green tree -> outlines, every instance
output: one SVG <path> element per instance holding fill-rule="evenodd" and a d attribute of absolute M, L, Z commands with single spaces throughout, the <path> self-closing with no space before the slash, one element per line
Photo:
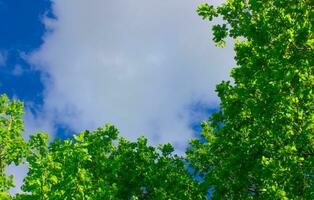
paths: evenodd
<path fill-rule="evenodd" d="M 161 145 L 157 148 L 147 145 L 147 140 L 143 137 L 139 138 L 136 142 L 130 142 L 123 138 L 118 138 L 118 130 L 112 126 L 108 125 L 92 132 L 88 131 L 82 132 L 79 136 L 74 136 L 74 140 L 67 139 L 63 141 L 58 139 L 48 145 L 47 142 L 48 136 L 42 132 L 31 136 L 29 143 L 30 150 L 27 160 L 29 164 L 29 171 L 22 189 L 26 192 L 30 192 L 30 195 L 17 195 L 16 199 L 24 200 L 27 199 L 38 199 L 42 200 L 51 199 L 80 199 L 84 200 L 109 199 L 198 199 L 205 199 L 204 192 L 199 188 L 199 184 L 192 177 L 188 172 L 185 164 L 181 158 L 172 154 L 174 148 L 169 144 Z"/>
<path fill-rule="evenodd" d="M 5 192 L 14 186 L 13 180 L 13 176 L 8 177 L 5 173 L 5 170 L 7 166 L 13 163 L 17 165 L 21 162 L 26 152 L 26 142 L 22 136 L 23 126 L 23 120 L 20 118 L 23 113 L 23 103 L 16 101 L 9 101 L 8 97 L 2 94 L 0 97 L 0 199 L 6 199 L 10 197 L 7 193 L 6 195 Z"/>
<path fill-rule="evenodd" d="M 203 123 L 202 139 L 195 139 L 191 141 L 192 146 L 187 152 L 189 160 L 196 173 L 203 178 L 202 186 L 213 189 L 213 199 L 314 199 L 314 97 L 313 90 L 314 86 L 313 47 L 313 2 L 306 0 L 229 0 L 217 7 L 205 4 L 199 6 L 198 14 L 211 22 L 214 17 L 222 17 L 223 23 L 212 26 L 215 43 L 219 46 L 225 45 L 224 39 L 228 37 L 235 39 L 235 59 L 238 66 L 231 71 L 231 76 L 234 80 L 234 85 L 227 81 L 217 85 L 216 90 L 221 101 L 221 111 L 213 114 L 209 121 Z"/>

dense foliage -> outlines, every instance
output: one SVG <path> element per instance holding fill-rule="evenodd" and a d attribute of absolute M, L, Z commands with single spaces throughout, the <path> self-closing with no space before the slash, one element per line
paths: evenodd
<path fill-rule="evenodd" d="M 30 136 L 30 140 L 26 142 L 22 137 L 23 123 L 21 117 L 23 106 L 20 102 L 10 101 L 4 94 L 1 98 L 1 111 L 0 141 L 1 147 L 1 182 L 0 199 L 11 199 L 10 195 L 5 193 L 13 184 L 12 177 L 7 177 L 4 172 L 5 168 L 14 161 L 17 165 L 25 157 L 28 164 L 29 170 L 22 189 L 27 194 L 18 194 L 13 198 L 19 200 L 78 199 L 90 200 L 117 199 L 205 199 L 206 190 L 201 190 L 198 183 L 187 170 L 186 165 L 182 158 L 173 154 L 174 149 L 170 144 L 160 145 L 156 148 L 148 145 L 146 138 L 140 137 L 135 143 L 118 136 L 118 130 L 111 125 L 107 125 L 92 132 L 86 131 L 74 136 L 74 139 L 67 139 L 63 141 L 57 139 L 48 145 L 48 134 L 40 132 Z"/>
<path fill-rule="evenodd" d="M 21 115 L 23 112 L 23 103 L 15 101 L 11 101 L 3 94 L 0 98 L 0 199 L 6 199 L 8 195 L 3 193 L 13 186 L 13 176 L 8 177 L 5 173 L 5 170 L 7 166 L 13 163 L 18 164 L 21 162 L 23 157 L 25 157 L 26 149 L 26 143 L 22 136 L 23 124 L 23 120 L 21 119 Z"/>
<path fill-rule="evenodd" d="M 223 82 L 217 86 L 217 91 L 221 101 L 221 111 L 213 114 L 208 122 L 203 123 L 202 140 L 195 139 L 190 143 L 194 146 L 188 151 L 188 157 L 196 173 L 203 177 L 203 186 L 213 189 L 213 199 L 314 199 L 314 105 L 313 28 L 313 2 L 306 0 L 243 0 L 229 0 L 218 8 L 206 4 L 199 6 L 198 13 L 205 19 L 212 20 L 214 16 L 223 18 L 223 23 L 214 25 L 212 29 L 215 43 L 223 47 L 226 36 L 236 39 L 235 47 L 237 67 L 232 70 L 231 75 L 236 83 Z"/>
<path fill-rule="evenodd" d="M 181 158 L 172 155 L 173 149 L 170 144 L 162 145 L 158 147 L 158 151 L 153 147 L 147 145 L 147 140 L 143 137 L 139 138 L 137 142 L 130 142 L 121 137 L 118 142 L 118 130 L 112 126 L 108 125 L 104 128 L 100 128 L 92 132 L 86 131 L 75 137 L 74 141 L 69 139 L 62 141 L 58 139 L 47 146 L 47 135 L 42 133 L 31 136 L 30 143 L 31 151 L 27 158 L 30 170 L 25 180 L 25 184 L 22 189 L 33 194 L 28 196 L 24 195 L 22 199 L 84 199 L 88 200 L 105 199 L 201 199 L 201 195 L 196 182 L 187 171 Z"/>
<path fill-rule="evenodd" d="M 203 18 L 211 21 L 215 17 L 222 17 L 223 23 L 212 26 L 215 43 L 219 46 L 225 46 L 224 38 L 230 37 L 236 40 L 235 47 L 237 67 L 233 69 L 231 73 L 235 83 L 223 82 L 216 87 L 221 101 L 221 111 L 213 114 L 210 119 L 202 124 L 201 138 L 192 140 L 185 159 L 173 154 L 174 148 L 169 144 L 161 145 L 156 148 L 149 145 L 144 137 L 140 137 L 136 142 L 131 142 L 119 136 L 117 129 L 110 125 L 91 131 L 83 132 L 71 139 L 62 140 L 58 139 L 48 144 L 48 134 L 40 132 L 30 136 L 28 143 L 22 137 L 23 125 L 23 104 L 16 101 L 9 101 L 5 95 L 0 96 L 0 200 L 13 199 L 23 200 L 78 199 L 86 200 L 119 199 L 208 199 L 208 189 L 213 199 L 314 199 L 314 115 L 313 18 L 313 11 L 311 2 L 307 0 L 228 0 L 218 8 L 205 4 L 199 6 L 198 12 Z M 7 192 L 13 185 L 12 177 L 8 177 L 5 173 L 6 166 L 16 163 L 27 162 L 29 170 L 22 189 L 25 193 L 11 197 Z"/>

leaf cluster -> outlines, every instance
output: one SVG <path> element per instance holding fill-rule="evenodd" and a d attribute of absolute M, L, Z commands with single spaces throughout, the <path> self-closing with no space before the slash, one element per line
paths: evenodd
<path fill-rule="evenodd" d="M 8 177 L 5 173 L 6 166 L 7 166 L 13 163 L 17 165 L 21 162 L 23 157 L 25 157 L 26 153 L 26 143 L 24 139 L 22 134 L 23 126 L 23 121 L 21 117 L 23 113 L 23 103 L 16 101 L 9 101 L 6 95 L 1 95 L 0 98 L 0 194 L 1 198 L 5 199 L 4 196 L 6 196 L 4 192 L 13 186 L 13 176 Z"/>
<path fill-rule="evenodd" d="M 104 127 L 91 131 L 86 131 L 65 140 L 57 139 L 49 143 L 48 134 L 41 132 L 31 135 L 28 143 L 22 137 L 23 125 L 23 120 L 21 119 L 23 104 L 17 101 L 10 101 L 4 94 L 0 98 L 0 146 L 0 167 L 0 200 L 11 199 L 22 200 L 37 199 L 41 200 L 78 199 L 90 200 L 103 199 L 205 199 L 206 190 L 200 188 L 198 183 L 188 171 L 184 159 L 172 153 L 174 149 L 171 144 L 160 145 L 156 147 L 148 145 L 146 137 L 141 137 L 133 143 L 120 136 L 117 129 L 113 126 L 108 124 Z M 29 170 L 22 187 L 24 193 L 11 197 L 7 192 L 13 185 L 13 176 L 7 177 L 4 169 L 13 162 L 17 165 L 22 162 L 27 162 Z"/>
<path fill-rule="evenodd" d="M 215 17 L 220 17 L 225 21 L 221 24 L 212 25 L 214 40 L 218 46 L 224 46 L 225 38 L 230 37 L 235 40 L 235 58 L 237 65 L 230 73 L 235 83 L 223 82 L 217 85 L 216 90 L 221 100 L 220 111 L 214 114 L 208 121 L 203 123 L 202 139 L 191 140 L 192 147 L 188 151 L 188 159 L 197 174 L 204 178 L 206 187 L 214 189 L 213 199 L 313 199 L 314 195 L 314 110 L 313 23 L 313 11 L 312 2 L 305 0 L 294 1 L 290 0 L 247 0 L 243 1 L 235 0 L 229 0 L 217 8 L 206 4 L 199 6 L 198 12 L 203 18 L 211 21 Z"/>
<path fill-rule="evenodd" d="M 114 126 L 107 125 L 103 128 L 99 128 L 92 132 L 86 131 L 74 136 L 74 140 L 67 139 L 62 142 L 59 138 L 47 146 L 47 135 L 42 133 L 32 135 L 29 143 L 31 150 L 27 158 L 29 165 L 29 172 L 22 190 L 32 193 L 26 198 L 37 199 L 84 199 L 88 200 L 103 199 L 202 199 L 201 192 L 198 188 L 197 183 L 187 171 L 184 163 L 180 157 L 172 154 L 173 148 L 170 144 L 160 145 L 157 149 L 147 144 L 147 139 L 143 137 L 139 138 L 136 142 L 130 142 L 123 138 L 118 138 L 118 131 Z M 24 199 L 25 195 L 18 197 L 18 199 Z"/>

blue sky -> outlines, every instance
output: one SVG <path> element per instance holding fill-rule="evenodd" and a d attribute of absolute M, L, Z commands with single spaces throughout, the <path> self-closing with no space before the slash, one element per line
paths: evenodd
<path fill-rule="evenodd" d="M 18 0 L 0 0 L 0 93 L 6 93 L 12 98 L 17 98 L 25 102 L 25 116 L 26 136 L 36 131 L 45 131 L 51 134 L 52 138 L 58 137 L 67 138 L 73 133 L 102 126 L 108 122 L 118 126 L 122 135 L 132 140 L 143 134 L 154 144 L 170 142 L 182 150 L 186 147 L 188 140 L 198 132 L 200 121 L 207 119 L 211 112 L 218 109 L 219 101 L 214 91 L 216 83 L 228 79 L 228 71 L 234 66 L 233 52 L 230 46 L 224 49 L 216 48 L 210 41 L 210 25 L 195 14 L 196 6 L 205 1 L 176 0 L 170 1 L 148 1 L 140 0 L 136 2 L 130 0 L 109 2 L 100 0 L 91 1 L 79 0 L 32 0 L 28 1 Z M 216 5 L 222 1 L 213 1 Z"/>
<path fill-rule="evenodd" d="M 33 0 L 29 1 L 15 0 L 1 0 L 0 3 L 0 52 L 2 60 L 4 61 L 0 67 L 0 81 L 1 79 L 0 90 L 1 94 L 7 94 L 11 99 L 16 98 L 24 102 L 26 107 L 35 113 L 40 110 L 40 109 L 43 104 L 43 95 L 44 85 L 42 84 L 40 71 L 32 69 L 29 63 L 23 58 L 25 54 L 31 53 L 31 52 L 40 47 L 43 42 L 43 36 L 47 30 L 46 29 L 42 21 L 42 16 L 47 16 L 54 18 L 53 14 L 51 12 L 51 2 L 48 0 Z M 58 137 L 64 138 L 68 137 L 68 134 L 64 134 L 68 129 L 60 124 L 55 124 L 56 133 Z"/>
<path fill-rule="evenodd" d="M 41 45 L 42 41 L 42 36 L 44 33 L 44 26 L 41 22 L 39 16 L 48 11 L 50 7 L 50 2 L 41 0 L 22 1 L 20 0 L 8 0 L 4 1 L 0 1 L 0 51 L 6 62 L 0 68 L 1 85 L 0 90 L 1 93 L 5 93 L 11 97 L 15 96 L 24 101 L 31 101 L 41 105 L 42 101 L 42 96 L 43 85 L 41 84 L 39 72 L 31 70 L 29 65 L 21 58 L 21 54 L 25 52 L 29 52 Z"/>

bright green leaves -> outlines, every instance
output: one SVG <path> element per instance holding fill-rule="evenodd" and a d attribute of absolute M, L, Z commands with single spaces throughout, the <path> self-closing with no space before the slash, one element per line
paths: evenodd
<path fill-rule="evenodd" d="M 204 19 L 212 20 L 214 18 L 212 17 L 217 17 L 217 14 L 215 8 L 211 5 L 206 4 L 202 4 L 198 6 L 197 13 Z"/>
<path fill-rule="evenodd" d="M 31 136 L 30 142 L 29 142 L 31 150 L 27 158 L 29 165 L 29 170 L 28 175 L 25 179 L 23 190 L 31 193 L 31 195 L 18 197 L 21 199 L 32 197 L 36 199 L 134 199 L 205 199 L 206 189 L 200 189 L 199 185 L 188 172 L 182 158 L 171 154 L 174 150 L 170 144 L 160 145 L 157 149 L 147 144 L 147 139 L 143 137 L 138 138 L 137 142 L 130 142 L 123 138 L 118 138 L 118 130 L 113 126 L 107 125 L 103 128 L 99 128 L 91 132 L 85 131 L 74 137 L 74 141 L 69 139 L 62 141 L 58 139 L 47 146 L 47 135 L 42 133 Z"/>
<path fill-rule="evenodd" d="M 14 186 L 13 181 L 13 177 L 7 177 L 5 173 L 4 173 L 7 166 L 13 163 L 18 164 L 22 161 L 22 159 L 25 155 L 27 147 L 24 139 L 22 135 L 23 127 L 23 121 L 21 117 L 23 113 L 23 103 L 14 100 L 10 102 L 6 95 L 1 95 L 0 98 L 0 192 L 4 192 Z"/>
<path fill-rule="evenodd" d="M 160 145 L 158 148 L 161 152 L 163 156 L 167 156 L 172 154 L 171 153 L 175 150 L 174 149 L 171 144 L 166 144 L 164 145 Z"/>
<path fill-rule="evenodd" d="M 3 200 L 11 200 L 11 196 L 8 194 L 1 192 L 0 193 L 0 199 Z"/>
<path fill-rule="evenodd" d="M 222 47 L 224 47 L 226 43 L 225 43 L 224 39 L 228 36 L 227 30 L 228 32 L 227 25 L 225 24 L 221 25 L 214 25 L 212 28 L 212 32 L 213 30 L 214 37 L 213 39 L 217 46 Z"/>
<path fill-rule="evenodd" d="M 225 47 L 225 41 L 222 39 L 225 39 L 228 35 L 227 31 L 228 31 L 226 24 L 222 24 L 224 25 L 214 25 L 212 28 L 214 36 L 213 40 L 216 42 L 217 46 L 223 47 L 224 45 Z M 213 18 L 218 16 L 217 10 L 211 5 L 205 4 L 201 4 L 203 5 L 199 5 L 198 8 L 197 13 L 204 19 L 210 20 L 210 22 Z"/>
<path fill-rule="evenodd" d="M 211 20 L 215 17 L 220 17 L 225 21 L 221 24 L 212 26 L 214 41 L 219 46 L 227 36 L 236 39 L 235 47 L 237 67 L 232 70 L 231 75 L 234 79 L 235 85 L 225 81 L 218 85 L 216 90 L 221 100 L 221 111 L 213 115 L 209 121 L 203 125 L 202 140 L 191 140 L 192 147 L 188 150 L 187 154 L 195 173 L 204 178 L 203 185 L 214 188 L 213 199 L 313 199 L 314 195 L 314 167 L 314 131 L 313 127 L 314 101 L 313 91 L 314 85 L 313 48 L 312 9 L 309 1 L 279 1 L 273 0 L 267 1 L 253 0 L 245 1 L 229 0 L 216 8 L 206 4 L 199 6 L 198 13 L 204 19 Z"/>
<path fill-rule="evenodd" d="M 200 189 L 198 184 L 189 173 L 182 158 L 172 154 L 174 150 L 170 144 L 160 145 L 156 148 L 148 145 L 146 138 L 140 137 L 135 143 L 119 137 L 119 131 L 113 126 L 107 125 L 103 128 L 99 128 L 93 131 L 86 131 L 74 136 L 74 140 L 68 139 L 62 141 L 58 139 L 48 144 L 48 135 L 41 132 L 31 135 L 28 144 L 23 140 L 21 132 L 23 123 L 20 117 L 22 113 L 22 104 L 14 101 L 10 102 L 5 95 L 0 98 L 0 118 L 1 128 L 0 141 L 1 149 L 0 199 L 11 199 L 10 195 L 3 193 L 13 186 L 13 177 L 7 177 L 4 173 L 5 167 L 12 162 L 18 163 L 25 157 L 29 168 L 28 173 L 24 180 L 23 191 L 30 194 L 18 194 L 14 198 L 19 200 L 38 199 L 44 200 L 53 199 L 83 199 L 87 200 L 104 199 L 205 199 L 206 190 Z"/>
<path fill-rule="evenodd" d="M 29 153 L 26 157 L 28 164 L 29 170 L 27 176 L 24 180 L 24 184 L 22 187 L 23 191 L 32 192 L 33 198 L 40 199 L 48 199 L 48 195 L 46 194 L 50 192 L 49 185 L 48 181 L 51 175 L 49 174 L 51 173 L 50 168 L 53 166 L 52 159 L 48 152 L 48 144 L 47 146 L 48 135 L 44 133 L 40 132 L 30 136 L 29 144 Z"/>

